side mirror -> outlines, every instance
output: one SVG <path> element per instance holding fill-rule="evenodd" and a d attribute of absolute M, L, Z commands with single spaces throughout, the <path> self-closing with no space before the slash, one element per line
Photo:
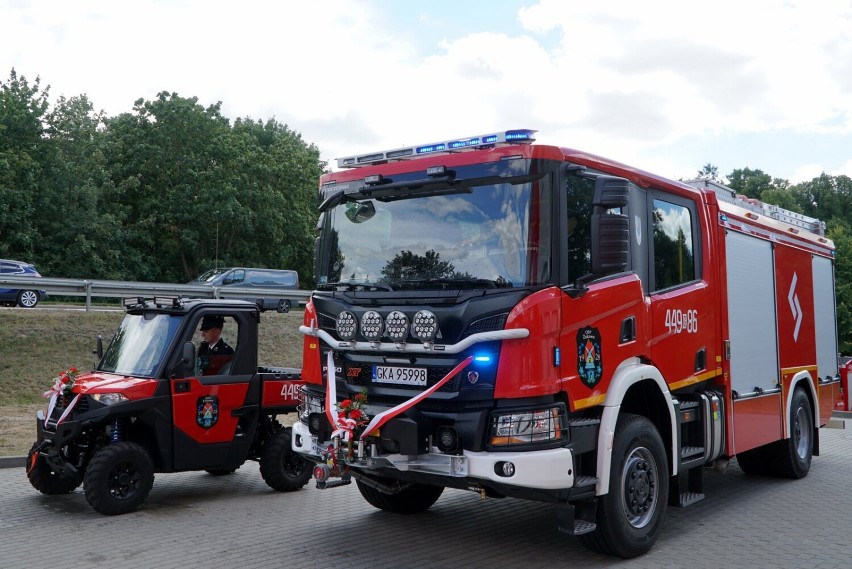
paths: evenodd
<path fill-rule="evenodd" d="M 101 335 L 98 335 L 96 341 L 96 352 L 99 362 L 103 357 L 103 339 Z"/>
<path fill-rule="evenodd" d="M 602 275 L 622 272 L 627 269 L 629 254 L 629 224 L 628 217 L 622 213 L 614 213 L 609 210 L 625 208 L 628 204 L 629 192 L 629 182 L 622 178 L 607 176 L 596 177 L 593 201 L 594 209 L 591 218 L 591 270 L 594 275 Z"/>
<path fill-rule="evenodd" d="M 193 373 L 195 368 L 196 361 L 196 353 L 194 344 L 188 341 L 183 346 L 183 350 L 181 363 L 184 369 L 184 377 Z"/>

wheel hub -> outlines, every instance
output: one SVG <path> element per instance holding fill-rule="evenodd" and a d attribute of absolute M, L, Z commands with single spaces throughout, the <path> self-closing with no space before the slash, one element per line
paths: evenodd
<path fill-rule="evenodd" d="M 631 525 L 638 528 L 647 524 L 653 514 L 658 493 L 657 476 L 650 454 L 646 449 L 636 449 L 627 459 L 623 473 L 624 508 L 626 518 Z"/>

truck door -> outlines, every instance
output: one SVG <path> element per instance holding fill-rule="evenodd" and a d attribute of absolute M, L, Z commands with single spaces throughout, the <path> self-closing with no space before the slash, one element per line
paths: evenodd
<path fill-rule="evenodd" d="M 251 327 L 240 314 L 220 314 L 207 312 L 196 314 L 181 343 L 192 341 L 196 347 L 196 369 L 186 377 L 171 379 L 174 460 L 175 470 L 236 468 L 245 459 L 255 428 L 260 395 L 259 381 L 256 377 L 256 359 L 249 352 L 256 349 L 256 341 L 253 346 L 247 331 Z M 200 329 L 221 323 L 221 336 L 213 347 L 209 345 L 202 349 L 203 339 L 212 340 L 211 332 L 206 330 L 203 337 Z"/>
<path fill-rule="evenodd" d="M 716 304 L 709 278 L 710 268 L 704 266 L 709 239 L 704 212 L 695 201 L 659 191 L 649 191 L 648 196 L 649 227 L 650 231 L 649 280 L 651 307 L 651 358 L 673 391 L 709 379 L 719 373 L 714 339 L 717 333 Z"/>

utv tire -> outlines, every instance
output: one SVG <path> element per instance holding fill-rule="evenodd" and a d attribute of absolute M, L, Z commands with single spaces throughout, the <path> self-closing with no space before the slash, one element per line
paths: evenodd
<path fill-rule="evenodd" d="M 291 449 L 291 428 L 286 428 L 279 431 L 266 444 L 260 460 L 260 473 L 267 485 L 277 491 L 295 491 L 303 487 L 312 478 L 312 465 Z"/>
<path fill-rule="evenodd" d="M 358 479 L 357 487 L 366 501 L 376 508 L 381 510 L 399 514 L 413 514 L 423 512 L 429 508 L 436 502 L 443 492 L 444 487 L 415 483 L 394 494 L 387 494 L 365 484 Z"/>
<path fill-rule="evenodd" d="M 119 442 L 109 444 L 96 452 L 89 465 L 84 478 L 85 497 L 94 510 L 106 515 L 116 515 L 128 513 L 138 508 L 147 497 L 152 487 L 154 479 L 153 465 L 150 457 L 142 446 L 133 442 Z"/>
<path fill-rule="evenodd" d="M 82 482 L 82 476 L 78 476 L 71 478 L 61 475 L 52 470 L 45 460 L 41 457 L 34 455 L 39 443 L 35 443 L 30 450 L 27 457 L 26 468 L 27 477 L 34 488 L 43 494 L 48 495 L 58 495 L 70 493 L 76 489 Z"/>
<path fill-rule="evenodd" d="M 645 417 L 624 413 L 619 416 L 615 431 L 608 493 L 600 497 L 598 503 L 598 526 L 593 532 L 579 536 L 581 541 L 592 550 L 623 558 L 633 558 L 649 551 L 659 536 L 667 505 L 669 476 L 666 451 L 656 427 Z"/>

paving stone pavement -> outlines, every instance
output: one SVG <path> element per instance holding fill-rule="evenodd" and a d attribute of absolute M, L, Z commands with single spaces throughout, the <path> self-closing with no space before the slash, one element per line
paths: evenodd
<path fill-rule="evenodd" d="M 725 474 L 710 470 L 705 471 L 706 500 L 685 509 L 669 508 L 660 539 L 648 555 L 624 562 L 590 552 L 575 539 L 558 533 L 553 506 L 512 499 L 480 499 L 477 494 L 449 489 L 429 511 L 408 517 L 373 510 L 361 497 L 355 485 L 321 491 L 310 485 L 294 493 L 274 493 L 264 484 L 254 463 L 246 464 L 233 476 L 215 477 L 202 473 L 159 474 L 147 502 L 137 512 L 111 518 L 91 511 L 80 488 L 67 496 L 45 497 L 31 487 L 21 467 L 0 469 L 0 565 L 3 569 L 152 568 L 302 568 L 341 567 L 348 569 L 431 568 L 435 569 L 592 567 L 647 568 L 750 568 L 761 567 L 838 569 L 852 567 L 852 421 L 846 420 L 847 429 L 822 429 L 821 456 L 815 457 L 809 476 L 797 481 L 745 476 L 733 460 Z"/>

